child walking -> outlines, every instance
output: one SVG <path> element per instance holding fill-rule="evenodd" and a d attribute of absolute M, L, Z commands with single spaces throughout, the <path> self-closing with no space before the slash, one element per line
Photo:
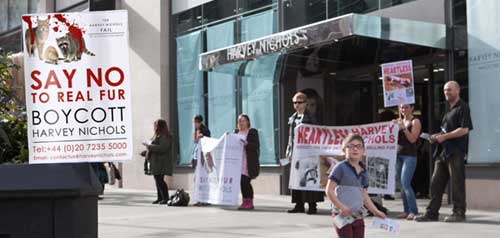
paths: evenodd
<path fill-rule="evenodd" d="M 342 150 L 345 155 L 346 159 L 336 165 L 330 174 L 326 189 L 326 194 L 333 204 L 334 208 L 332 213 L 334 217 L 334 225 L 337 233 L 340 238 L 363 238 L 365 227 L 363 217 L 364 206 L 376 216 L 383 218 L 387 217 L 384 213 L 377 209 L 369 197 L 367 192 L 368 184 L 368 178 L 366 168 L 363 161 L 364 157 L 365 147 L 363 138 L 358 134 L 349 134 L 344 140 L 342 146 Z"/>

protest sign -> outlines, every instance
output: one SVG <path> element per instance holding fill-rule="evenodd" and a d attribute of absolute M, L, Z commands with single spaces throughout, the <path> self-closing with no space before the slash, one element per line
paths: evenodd
<path fill-rule="evenodd" d="M 218 139 L 202 137 L 201 142 L 201 147 L 202 153 L 197 153 L 197 163 L 195 171 L 195 182 L 193 192 L 193 201 L 202 202 L 221 205 L 237 205 L 238 201 L 238 196 L 240 192 L 240 184 L 242 168 L 243 144 L 239 135 L 232 133 L 227 133 Z"/>
<path fill-rule="evenodd" d="M 114 11 L 44 14 L 22 15 L 24 45 L 24 59 L 28 129 L 29 163 L 59 163 L 119 161 L 132 159 L 132 123 L 130 77 L 129 69 L 128 22 L 127 11 Z"/>
<path fill-rule="evenodd" d="M 400 230 L 400 224 L 398 221 L 387 218 L 383 219 L 378 217 L 376 217 L 373 219 L 372 226 L 373 228 L 382 229 L 388 232 L 394 233 L 398 233 Z"/>
<path fill-rule="evenodd" d="M 412 62 L 411 60 L 402 61 L 389 63 L 381 65 L 382 71 L 383 88 L 384 100 L 384 107 L 396 106 L 400 104 L 411 104 L 415 103 L 415 93 L 413 73 Z"/>
<path fill-rule="evenodd" d="M 398 131 L 399 129 L 397 124 L 390 122 L 379 123 L 351 126 L 336 127 L 302 124 L 295 128 L 294 146 L 292 156 L 289 189 L 313 191 L 324 191 L 328 180 L 328 176 L 337 162 L 345 159 L 341 148 L 343 140 L 349 133 L 355 133 L 359 134 L 364 138 L 365 146 L 365 157 L 364 161 L 367 166 L 368 177 L 369 181 L 369 193 L 380 194 L 394 194 L 395 190 L 395 166 L 396 162 Z"/>

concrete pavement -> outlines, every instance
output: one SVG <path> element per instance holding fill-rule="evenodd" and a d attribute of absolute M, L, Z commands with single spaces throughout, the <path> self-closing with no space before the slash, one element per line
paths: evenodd
<path fill-rule="evenodd" d="M 256 211 L 239 211 L 234 207 L 220 207 L 216 206 L 202 207 L 172 207 L 150 204 L 157 197 L 153 191 L 130 190 L 107 188 L 103 200 L 99 201 L 99 238 L 166 237 L 284 237 L 290 238 L 321 237 L 336 237 L 332 225 L 332 219 L 329 214 L 329 202 L 319 203 L 319 215 L 293 214 L 288 214 L 284 211 L 292 207 L 289 196 L 265 195 L 256 195 L 255 201 Z M 500 238 L 500 211 L 485 211 L 471 210 L 467 211 L 467 223 L 450 224 L 442 222 L 444 216 L 450 214 L 451 210 L 449 206 L 444 206 L 441 211 L 441 222 L 419 223 L 412 221 L 401 220 L 401 233 L 389 233 L 382 230 L 371 228 L 372 218 L 365 218 L 366 230 L 365 238 L 404 238 L 408 237 L 443 238 L 467 238 L 471 237 L 490 238 Z M 402 209 L 402 203 L 399 199 L 395 201 L 384 201 L 384 206 L 388 207 L 390 211 L 389 216 L 395 217 Z M 420 211 L 424 211 L 427 200 L 418 200 Z"/>

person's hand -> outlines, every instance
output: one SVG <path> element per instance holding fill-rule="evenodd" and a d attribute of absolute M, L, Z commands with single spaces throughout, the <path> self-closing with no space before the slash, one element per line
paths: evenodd
<path fill-rule="evenodd" d="M 435 138 L 435 140 L 439 143 L 440 143 L 444 142 L 446 138 L 445 137 L 443 134 L 439 134 L 441 135 L 437 135 Z"/>
<path fill-rule="evenodd" d="M 435 134 L 431 135 L 430 140 L 432 141 L 430 142 L 435 142 L 442 143 L 445 139 L 444 135 L 440 133 Z"/>
<path fill-rule="evenodd" d="M 343 206 L 340 208 L 341 212 L 340 214 L 343 216 L 351 216 L 353 214 L 350 208 L 346 207 L 347 206 Z"/>
<path fill-rule="evenodd" d="M 374 214 L 374 216 L 381 218 L 385 218 L 383 219 L 387 218 L 385 213 L 384 213 L 380 211 L 376 211 Z"/>

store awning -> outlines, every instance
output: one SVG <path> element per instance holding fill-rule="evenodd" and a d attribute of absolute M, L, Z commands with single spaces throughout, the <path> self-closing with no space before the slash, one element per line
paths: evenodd
<path fill-rule="evenodd" d="M 256 58 L 263 55 L 267 55 L 281 52 L 285 53 L 295 49 L 304 48 L 338 41 L 353 36 L 367 37 L 422 46 L 442 49 L 446 49 L 446 25 L 440 24 L 408 20 L 356 14 L 348 14 L 275 34 L 261 38 L 200 54 L 199 69 L 205 71 L 209 71 L 216 67 L 223 65 Z"/>

